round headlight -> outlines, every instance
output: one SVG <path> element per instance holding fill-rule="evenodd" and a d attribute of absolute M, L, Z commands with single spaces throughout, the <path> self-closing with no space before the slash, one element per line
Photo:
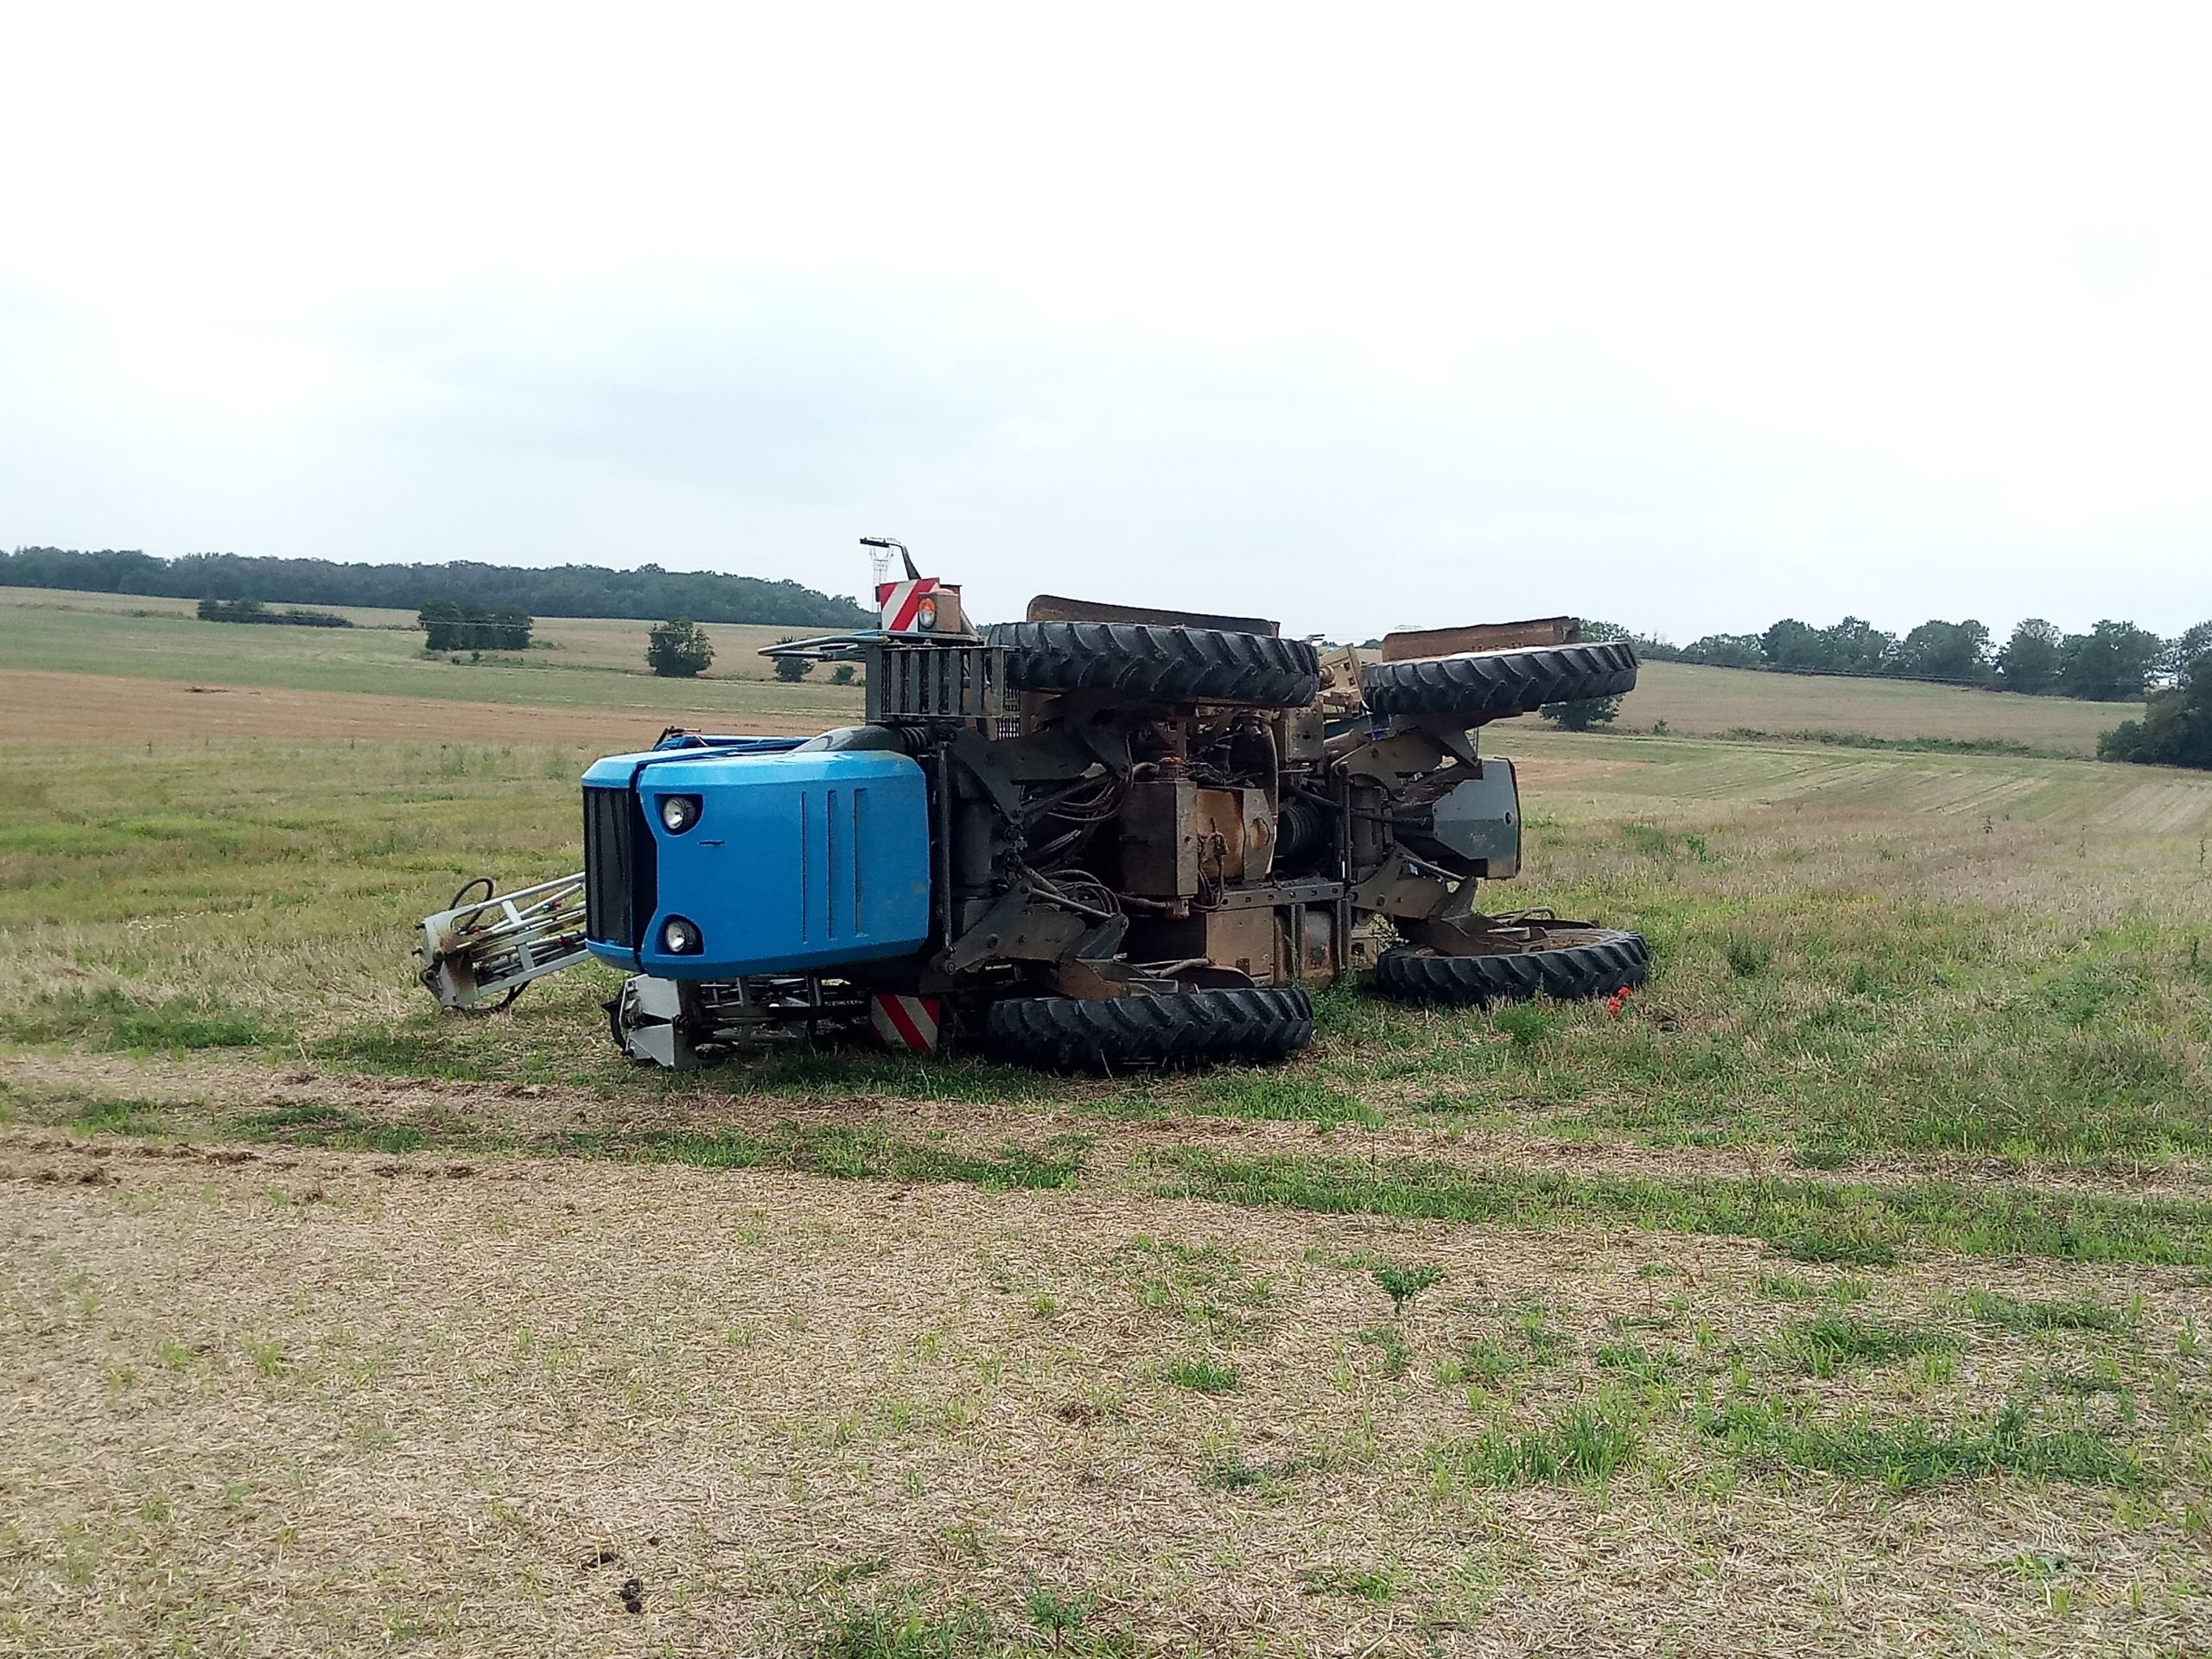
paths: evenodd
<path fill-rule="evenodd" d="M 662 930 L 662 942 L 664 951 L 671 955 L 686 955 L 697 953 L 701 945 L 701 937 L 696 925 L 680 917 L 671 917 L 665 922 Z"/>
<path fill-rule="evenodd" d="M 659 808 L 662 823 L 671 834 L 682 834 L 690 829 L 699 818 L 702 804 L 696 796 L 671 795 L 662 798 Z"/>

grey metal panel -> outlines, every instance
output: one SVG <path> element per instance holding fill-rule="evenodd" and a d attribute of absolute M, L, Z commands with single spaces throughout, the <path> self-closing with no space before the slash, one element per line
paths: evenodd
<path fill-rule="evenodd" d="M 1433 810 L 1433 839 L 1464 857 L 1485 862 L 1487 874 L 1494 879 L 1516 875 L 1520 856 L 1522 823 L 1518 806 L 1517 785 L 1512 762 L 1499 757 L 1484 757 L 1479 776 L 1465 780 L 1436 800 Z"/>

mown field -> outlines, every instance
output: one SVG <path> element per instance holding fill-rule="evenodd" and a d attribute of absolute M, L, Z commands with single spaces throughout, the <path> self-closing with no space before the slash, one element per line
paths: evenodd
<path fill-rule="evenodd" d="M 840 718 L 858 714 L 859 694 L 810 680 L 797 688 L 776 684 L 759 647 L 792 635 L 792 629 L 709 625 L 718 655 L 708 676 L 680 685 L 652 678 L 643 667 L 649 623 L 611 619 L 539 619 L 529 652 L 491 652 L 477 662 L 425 655 L 411 613 L 337 607 L 358 626 L 346 632 L 200 623 L 190 601 L 0 588 L 0 671 L 69 671 L 309 693 L 350 693 L 557 708 Z M 1697 737 L 1759 733 L 1778 741 L 1827 739 L 2008 745 L 2041 755 L 2093 757 L 2098 735 L 2141 712 L 2141 705 L 2082 702 L 1904 682 L 1794 676 L 1653 662 L 1620 712 L 1623 727 Z"/>
<path fill-rule="evenodd" d="M 1625 727 L 1693 736 L 1751 736 L 1847 746 L 1871 740 L 1889 742 L 1934 741 L 1945 746 L 1985 745 L 2047 755 L 2094 757 L 2099 735 L 2141 713 L 2141 702 L 2101 703 L 1904 681 L 1782 674 L 1656 662 L 1643 664 L 1637 690 L 1625 699 L 1618 721 Z"/>
<path fill-rule="evenodd" d="M 358 625 L 345 630 L 200 622 L 188 601 L 0 588 L 0 671 L 54 671 L 324 693 L 397 695 L 464 702 L 634 709 L 649 713 L 672 708 L 735 715 L 795 711 L 833 719 L 859 711 L 859 692 L 810 681 L 795 687 L 772 684 L 772 667 L 757 649 L 806 630 L 708 625 L 717 657 L 705 677 L 677 684 L 652 677 L 644 664 L 650 622 L 607 619 L 539 619 L 528 652 L 484 653 L 480 660 L 426 654 L 412 613 L 330 607 Z"/>
<path fill-rule="evenodd" d="M 410 925 L 480 870 L 514 884 L 574 868 L 580 741 L 154 735 L 0 742 L 15 786 L 0 798 L 0 1361 L 10 1380 L 0 1446 L 0 1649 L 45 1652 L 1575 1653 L 2202 1653 L 2212 1640 L 2212 779 L 2060 759 L 1556 734 L 1516 721 L 1484 740 L 1525 761 L 1529 872 L 1510 899 L 1642 928 L 1657 970 L 1626 1004 L 1421 1014 L 1332 991 L 1312 1052 L 1283 1069 L 1163 1079 L 1052 1080 L 970 1062 L 790 1052 L 683 1077 L 628 1069 L 605 1041 L 599 970 L 565 975 L 490 1019 L 442 1017 L 410 980 Z"/>

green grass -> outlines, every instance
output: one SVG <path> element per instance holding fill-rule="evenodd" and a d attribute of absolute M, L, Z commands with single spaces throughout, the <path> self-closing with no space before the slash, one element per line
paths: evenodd
<path fill-rule="evenodd" d="M 1749 977 L 1764 973 L 1773 965 L 1776 953 L 1773 944 L 1752 933 L 1732 929 L 1726 937 L 1724 950 L 1730 969 L 1738 977 Z"/>
<path fill-rule="evenodd" d="M 887 1607 L 842 1606 L 830 1612 L 818 1629 L 804 1637 L 798 1649 L 819 1659 L 971 1659 L 1008 1650 L 993 1625 L 979 1613 L 966 1608 L 937 1615 L 907 1605 Z"/>
<path fill-rule="evenodd" d="M 1362 1344 L 1379 1349 L 1381 1354 L 1381 1373 L 1386 1377 L 1394 1379 L 1403 1376 L 1408 1370 L 1411 1352 L 1400 1335 L 1394 1330 L 1378 1327 L 1360 1331 L 1357 1338 Z"/>
<path fill-rule="evenodd" d="M 1943 1424 L 1916 1417 L 1884 1423 L 1860 1419 L 1839 1422 L 1799 1420 L 1771 1402 L 1735 1404 L 1704 1414 L 1700 1422 L 1705 1433 L 1739 1456 L 1853 1480 L 1878 1483 L 1899 1490 L 1916 1490 L 1949 1481 L 2009 1474 L 2072 1484 L 2131 1488 L 2146 1484 L 2149 1478 L 2139 1459 L 2099 1433 L 2077 1429 L 2032 1433 L 2017 1407 L 1985 1421 Z"/>
<path fill-rule="evenodd" d="M 1956 754 L 2000 754 L 2023 756 L 2079 753 L 2073 747 L 2040 747 L 1999 737 L 1882 737 L 1858 732 L 1818 729 L 1773 732 L 1751 728 L 1736 728 L 1722 734 L 1736 741 L 1816 744 L 1853 748 Z"/>
<path fill-rule="evenodd" d="M 344 1150 L 456 1156 L 500 1154 L 639 1163 L 673 1163 L 712 1169 L 777 1169 L 851 1179 L 967 1184 L 994 1190 L 1067 1188 L 1079 1183 L 1086 1164 L 1082 1138 L 1061 1136 L 1039 1147 L 1006 1143 L 984 1153 L 901 1137 L 875 1128 L 835 1125 L 787 1125 L 757 1134 L 725 1128 L 699 1130 L 601 1130 L 524 1135 L 482 1129 L 463 1122 L 391 1122 L 365 1119 L 334 1105 L 313 1103 L 211 1116 L 191 1107 L 169 1108 L 142 1101 L 92 1098 L 57 1120 L 77 1131 L 308 1146 Z M 0 1105 L 10 1099 L 5 1085 L 0 1085 Z"/>
<path fill-rule="evenodd" d="M 1241 1452 L 1210 1464 L 1199 1475 L 1201 1486 L 1228 1491 L 1240 1491 L 1273 1488 L 1283 1482 L 1325 1471 L 1332 1465 L 1326 1457 L 1316 1456 L 1267 1461 L 1256 1465 L 1247 1462 Z"/>
<path fill-rule="evenodd" d="M 1304 1593 L 1312 1596 L 1343 1596 L 1365 1601 L 1377 1606 L 1386 1605 L 1395 1599 L 1401 1586 L 1397 1572 L 1389 1568 L 1349 1569 L 1344 1568 L 1315 1568 L 1304 1573 L 1301 1582 Z"/>
<path fill-rule="evenodd" d="M 2086 1297 L 2070 1301 L 2024 1300 L 1976 1288 L 1967 1293 L 1963 1300 L 1967 1313 L 1985 1324 L 2024 1334 L 2075 1330 L 2115 1332 L 2131 1329 L 2136 1319 L 2127 1310 L 2110 1306 Z"/>
<path fill-rule="evenodd" d="M 677 1162 L 712 1168 L 779 1168 L 842 1178 L 903 1182 L 958 1182 L 996 1189 L 1051 1189 L 1071 1186 L 1080 1179 L 1084 1161 L 1079 1147 L 1050 1151 L 1008 1144 L 990 1155 L 961 1152 L 943 1146 L 916 1142 L 875 1129 L 831 1126 L 788 1128 L 770 1135 L 752 1135 L 726 1128 L 713 1131 L 578 1134 L 541 1143 L 524 1142 L 522 1149 L 640 1162 Z"/>
<path fill-rule="evenodd" d="M 1942 1331 L 1926 1325 L 1907 1325 L 1859 1319 L 1836 1313 L 1823 1313 L 1812 1319 L 1788 1326 L 1779 1340 L 1780 1350 L 1807 1374 L 1827 1378 L 1858 1364 L 1883 1364 L 1929 1353 L 1948 1352 L 1959 1346 L 1956 1339 Z"/>
<path fill-rule="evenodd" d="M 1676 1368 L 1674 1360 L 1667 1355 L 1656 1355 L 1638 1344 L 1611 1344 L 1599 1349 L 1593 1357 L 1594 1363 L 1602 1370 L 1611 1371 L 1645 1384 L 1663 1385 L 1671 1382 Z"/>
<path fill-rule="evenodd" d="M 173 1127 L 160 1104 L 138 1100 L 105 1098 L 93 1101 L 67 1120 L 67 1126 L 81 1133 L 151 1135 L 169 1132 Z M 11 1089 L 0 1082 L 0 1116 L 5 1116 L 11 1109 Z"/>
<path fill-rule="evenodd" d="M 486 870 L 510 887 L 576 868 L 576 778 L 592 753 L 572 746 L 369 741 L 9 743 L 11 786 L 0 804 L 0 1041 L 146 1052 L 212 1046 L 348 1071 L 511 1083 L 565 1083 L 649 1103 L 672 1088 L 874 1101 L 973 1099 L 1132 1118 L 1183 1113 L 1344 1129 L 1530 1130 L 1598 1142 L 1794 1147 L 1799 1168 L 1837 1173 L 1868 1154 L 1968 1153 L 2016 1161 L 2136 1165 L 2212 1156 L 2212 873 L 2198 855 L 2212 822 L 2212 779 L 2034 758 L 1815 752 L 1498 728 L 1484 741 L 1531 760 L 1525 879 L 1495 896 L 1637 926 L 1654 947 L 1655 978 L 1617 1019 L 1596 1005 L 1527 1004 L 1486 1014 L 1403 1010 L 1343 988 L 1320 999 L 1316 1048 L 1290 1067 L 1128 1084 L 1053 1079 L 972 1061 L 780 1051 L 679 1081 L 629 1066 L 606 1041 L 600 1008 L 616 976 L 588 967 L 531 989 L 509 1016 L 474 1021 L 442 1015 L 412 983 L 407 951 L 416 919 Z M 1831 1216 L 1788 1238 L 1771 1224 L 1754 1230 L 1802 1257 L 1879 1264 L 1902 1236 L 1836 1226 Z M 1605 768 L 1544 785 L 1542 762 Z"/>
<path fill-rule="evenodd" d="M 1275 1293 L 1270 1276 L 1249 1273 L 1234 1251 L 1216 1243 L 1196 1246 L 1139 1235 L 1116 1255 L 1139 1305 L 1201 1328 L 1224 1339 L 1234 1339 L 1267 1317 Z"/>
<path fill-rule="evenodd" d="M 358 1150 L 371 1150 L 397 1154 L 418 1152 L 433 1144 L 433 1133 L 414 1124 L 366 1122 L 334 1105 L 306 1104 L 239 1114 L 231 1118 L 222 1132 L 225 1137 L 259 1142 L 273 1141 Z M 480 1138 L 463 1135 L 454 1138 L 454 1150 L 487 1150 Z"/>
<path fill-rule="evenodd" d="M 1232 1365 L 1200 1358 L 1173 1362 L 1166 1370 L 1166 1379 L 1176 1386 L 1196 1392 L 1211 1395 L 1234 1391 L 1241 1385 L 1242 1378 L 1238 1369 Z"/>
<path fill-rule="evenodd" d="M 1439 1363 L 1435 1378 L 1442 1387 L 1469 1383 L 1489 1389 L 1538 1362 L 1535 1356 L 1497 1338 L 1485 1337 L 1465 1343 L 1456 1354 Z"/>
<path fill-rule="evenodd" d="M 2025 1255 L 2075 1260 L 2212 1266 L 2212 1205 L 2191 1201 L 2108 1198 L 2057 1190 L 1920 1181 L 1876 1185 L 1774 1179 L 1653 1179 L 1582 1177 L 1547 1171 L 1464 1166 L 1414 1159 L 1352 1160 L 1307 1156 L 1225 1158 L 1201 1148 L 1160 1153 L 1162 1194 L 1343 1214 L 1370 1214 L 1543 1229 L 1567 1224 L 1624 1223 L 1650 1230 L 1760 1238 L 1783 1246 L 1796 1259 L 1881 1262 L 1907 1246 L 2001 1257 Z"/>
<path fill-rule="evenodd" d="M 1534 1429 L 1521 1431 L 1497 1427 L 1433 1448 L 1430 1453 L 1431 1470 L 1440 1477 L 1476 1485 L 1505 1487 L 1536 1484 L 1592 1483 L 1610 1478 L 1634 1458 L 1642 1437 L 1636 1425 L 1580 1406 Z"/>
<path fill-rule="evenodd" d="M 289 1033 L 260 1013 L 229 1007 L 219 999 L 195 995 L 171 997 L 152 1004 L 133 1001 L 113 986 L 87 991 L 80 988 L 41 993 L 12 1007 L 0 1007 L 0 1037 L 30 1043 L 74 1041 L 92 1048 L 143 1052 L 281 1046 Z"/>
<path fill-rule="evenodd" d="M 1341 1088 L 1320 1078 L 1262 1072 L 1231 1071 L 1201 1080 L 1174 1093 L 1175 1109 L 1206 1116 L 1221 1116 L 1262 1121 L 1313 1122 L 1325 1128 L 1347 1123 L 1371 1128 L 1380 1127 L 1385 1121 L 1382 1113 Z"/>

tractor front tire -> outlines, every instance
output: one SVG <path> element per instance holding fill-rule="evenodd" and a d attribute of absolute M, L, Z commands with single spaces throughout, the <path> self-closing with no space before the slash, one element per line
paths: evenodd
<path fill-rule="evenodd" d="M 1484 652 L 1423 660 L 1376 663 L 1365 669 L 1362 691 L 1370 713 L 1381 715 L 1441 715 L 1465 718 L 1471 723 L 1530 712 L 1549 704 L 1621 695 L 1635 688 L 1638 665 L 1632 646 L 1618 641 Z"/>
<path fill-rule="evenodd" d="M 1650 973 L 1649 950 L 1640 934 L 1592 927 L 1526 950 L 1468 956 L 1441 956 L 1405 947 L 1387 951 L 1377 960 L 1374 988 L 1389 1000 L 1431 1007 L 1476 1007 L 1544 995 L 1572 1000 L 1602 997 L 1643 984 Z"/>
<path fill-rule="evenodd" d="M 1165 625 L 1064 621 L 994 624 L 986 635 L 990 645 L 1006 651 L 1007 681 L 1017 689 L 1038 691 L 1101 691 L 1151 702 L 1242 703 L 1275 708 L 1303 708 L 1319 696 L 1319 683 L 1316 649 L 1308 642 L 1268 635 Z"/>
<path fill-rule="evenodd" d="M 995 1003 L 988 1011 L 984 1033 L 986 1051 L 995 1059 L 1046 1071 L 1118 1072 L 1180 1069 L 1225 1063 L 1263 1063 L 1279 1060 L 1311 1045 L 1313 1033 L 1312 1000 L 1302 988 L 1239 988 L 1094 999 L 1055 997 L 1011 999 Z"/>

